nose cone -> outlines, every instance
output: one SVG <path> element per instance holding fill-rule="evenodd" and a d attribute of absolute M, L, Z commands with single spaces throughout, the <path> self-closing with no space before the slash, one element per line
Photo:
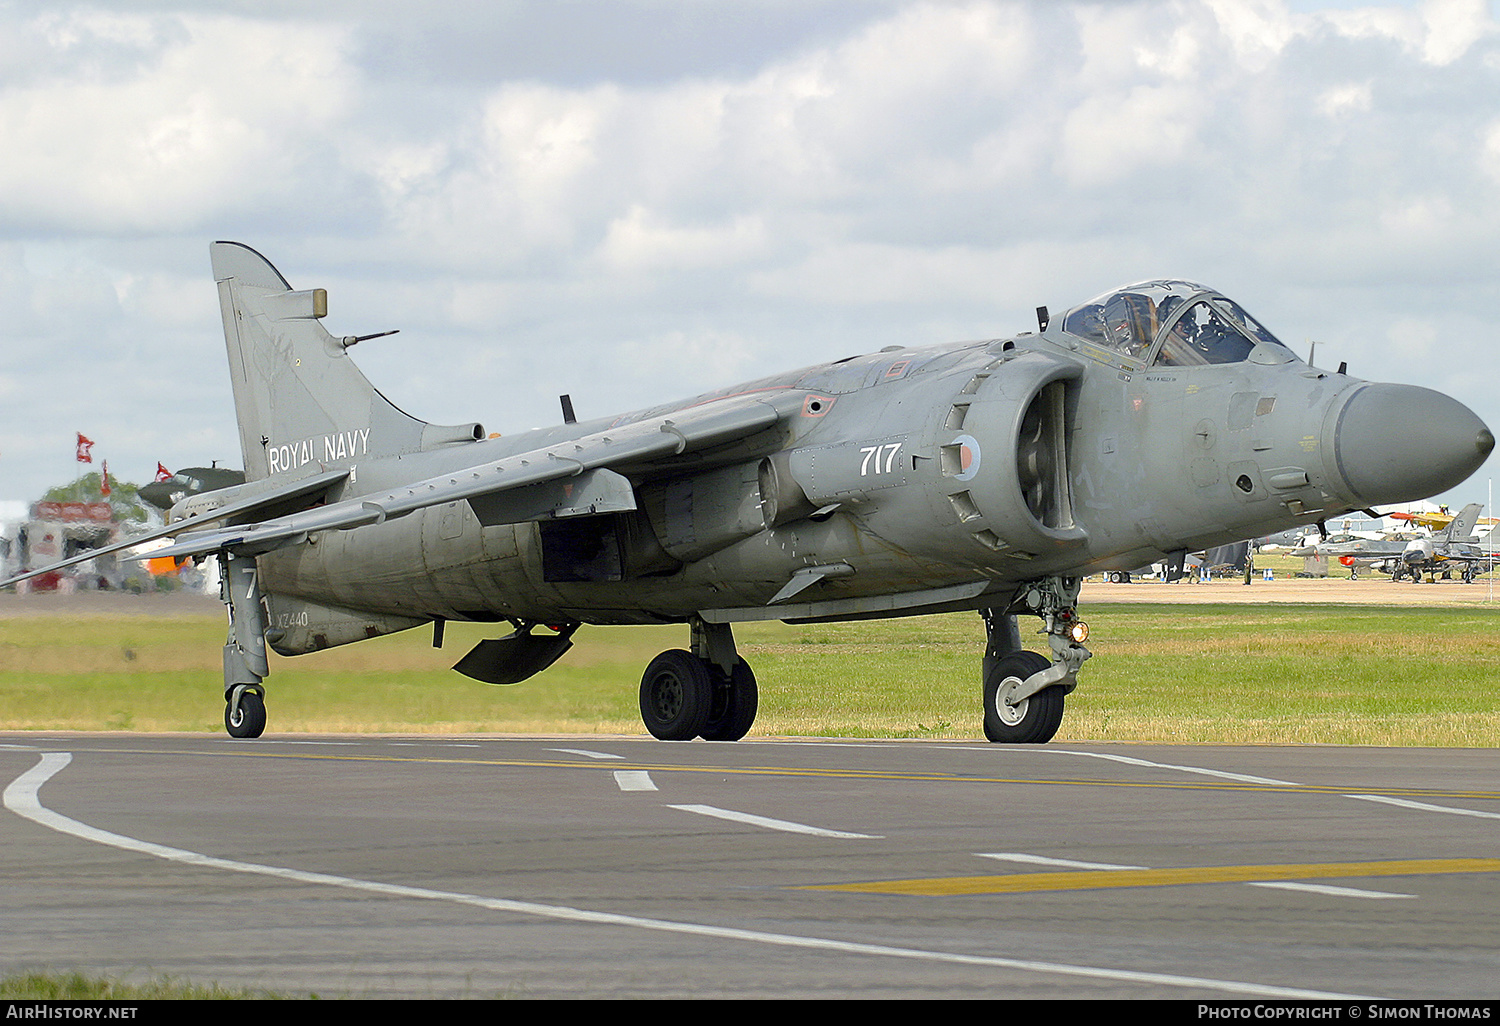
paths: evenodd
<path fill-rule="evenodd" d="M 1338 470 L 1352 490 L 1357 505 L 1374 506 L 1424 498 L 1456 486 L 1478 469 L 1495 446 L 1494 435 L 1470 409 L 1446 395 L 1422 387 L 1392 384 L 1370 384 L 1358 390 L 1337 413 L 1334 449 Z"/>
<path fill-rule="evenodd" d="M 1433 548 L 1430 542 L 1418 540 L 1408 545 L 1402 554 L 1403 561 L 1411 565 L 1425 562 L 1431 559 L 1433 555 Z"/>

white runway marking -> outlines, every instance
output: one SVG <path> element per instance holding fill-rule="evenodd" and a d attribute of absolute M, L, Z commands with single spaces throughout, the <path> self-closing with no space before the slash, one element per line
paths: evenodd
<path fill-rule="evenodd" d="M 544 750 L 565 754 L 575 755 L 598 760 L 622 760 L 626 757 L 620 755 L 581 749 L 563 748 L 550 748 Z"/>
<path fill-rule="evenodd" d="M 658 790 L 647 771 L 639 770 L 620 770 L 613 773 L 614 777 L 621 791 L 654 791 Z"/>
<path fill-rule="evenodd" d="M 1249 882 L 1248 886 L 1316 893 L 1330 896 L 1375 899 L 1413 899 L 1418 895 L 1326 885 L 1279 881 Z"/>
<path fill-rule="evenodd" d="M 283 744 L 284 745 L 337 746 L 360 746 L 365 742 L 351 741 L 321 741 L 317 740 L 260 738 L 252 742 L 256 746 Z M 244 740 L 224 738 L 215 738 L 213 742 L 233 746 L 242 746 L 248 743 Z"/>
<path fill-rule="evenodd" d="M 1304 785 L 1288 781 L 1198 767 L 1159 763 L 1131 757 L 1111 754 L 1076 751 L 1061 749 L 1042 749 L 1046 753 L 1078 756 L 1098 759 L 1149 768 L 1170 770 L 1248 783 L 1300 787 Z"/>
<path fill-rule="evenodd" d="M 1021 853 L 975 853 L 977 856 L 997 860 L 1083 870 L 1143 870 L 1151 867 L 1081 861 L 1048 857 Z"/>
<path fill-rule="evenodd" d="M 1500 819 L 1500 813 L 1455 808 L 1435 805 L 1404 799 L 1376 795 L 1350 794 L 1344 797 L 1382 803 L 1422 811 L 1439 812 L 1456 815 L 1480 818 Z"/>
<path fill-rule="evenodd" d="M 1112 871 L 1127 870 L 1146 870 L 1152 867 L 1090 862 L 1019 853 L 974 853 L 979 857 L 1012 862 L 1049 866 L 1064 869 Z M 1249 882 L 1249 886 L 1317 893 L 1329 896 L 1384 899 L 1395 898 L 1415 898 L 1415 895 L 1336 886 L 1277 881 L 1273 882 Z"/>
<path fill-rule="evenodd" d="M 859 833 L 837 831 L 745 813 L 721 809 L 707 805 L 688 804 L 667 806 L 671 808 L 730 821 L 786 832 L 833 838 L 864 839 L 880 839 L 881 835 L 871 835 Z"/>
<path fill-rule="evenodd" d="M 954 964 L 1213 991 L 1268 998 L 1356 1000 L 1362 996 L 1159 973 L 1112 969 L 861 943 L 654 919 L 362 880 L 224 859 L 144 841 L 98 829 L 47 809 L 39 803 L 39 787 L 72 761 L 69 753 L 46 753 L 38 764 L 10 783 L 3 792 L 3 805 L 22 817 L 60 833 L 125 850 L 196 866 L 336 887 L 393 897 L 443 901 L 503 912 L 567 921 L 610 925 L 783 947 Z"/>
<path fill-rule="evenodd" d="M 479 748 L 478 744 L 473 743 L 447 742 L 439 740 L 421 742 L 405 742 L 393 741 L 388 744 L 393 747 L 424 747 L 439 746 L 445 748 L 461 747 L 468 748 Z"/>

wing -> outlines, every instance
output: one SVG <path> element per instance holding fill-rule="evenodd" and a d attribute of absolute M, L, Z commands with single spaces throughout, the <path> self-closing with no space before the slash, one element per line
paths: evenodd
<path fill-rule="evenodd" d="M 396 518 L 432 506 L 466 499 L 484 524 L 519 522 L 545 516 L 565 516 L 635 509 L 635 500 L 629 481 L 612 469 L 710 447 L 772 427 L 802 409 L 804 394 L 788 391 L 727 398 L 609 429 L 421 481 L 256 523 L 182 535 L 174 545 L 148 553 L 150 557 L 201 555 L 226 550 L 241 555 L 257 555 L 300 542 L 312 533 L 334 529 L 347 530 Z"/>

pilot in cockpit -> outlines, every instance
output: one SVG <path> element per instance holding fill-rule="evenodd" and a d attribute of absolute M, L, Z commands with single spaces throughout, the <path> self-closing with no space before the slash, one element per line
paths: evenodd
<path fill-rule="evenodd" d="M 1149 297 L 1135 293 L 1123 292 L 1112 296 L 1103 309 L 1104 335 L 1109 344 L 1126 355 L 1139 358 L 1144 357 L 1153 342 L 1159 322 L 1155 305 Z"/>
<path fill-rule="evenodd" d="M 1189 307 L 1168 332 L 1156 361 L 1162 365 L 1185 366 L 1239 362 L 1246 358 L 1254 342 L 1228 323 L 1221 314 L 1208 303 L 1200 301 Z"/>

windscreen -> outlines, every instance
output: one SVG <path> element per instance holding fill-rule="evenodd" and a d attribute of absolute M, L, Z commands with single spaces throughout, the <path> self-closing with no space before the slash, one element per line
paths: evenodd
<path fill-rule="evenodd" d="M 1135 284 L 1104 294 L 1065 313 L 1062 326 L 1067 333 L 1135 360 L 1148 360 L 1155 346 L 1154 363 L 1173 367 L 1243 362 L 1257 344 L 1283 345 L 1237 304 L 1196 283 L 1177 280 L 1160 280 Z"/>

